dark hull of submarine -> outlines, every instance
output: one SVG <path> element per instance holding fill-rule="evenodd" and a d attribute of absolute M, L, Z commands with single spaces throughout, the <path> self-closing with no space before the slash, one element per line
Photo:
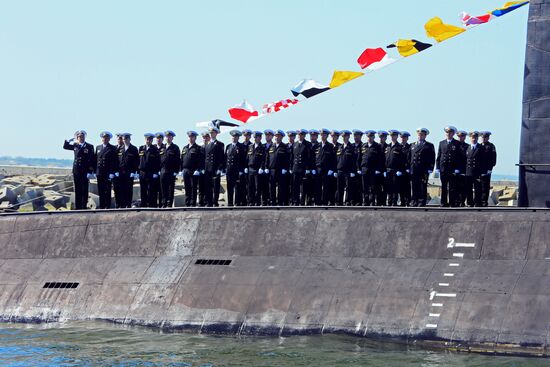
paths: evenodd
<path fill-rule="evenodd" d="M 119 323 L 188 330 L 193 332 L 244 335 L 277 335 L 342 333 L 364 337 L 386 338 L 471 351 L 549 356 L 550 306 L 550 209 L 494 209 L 286 208 L 220 209 L 87 211 L 0 215 L 0 319 L 6 322 L 49 322 L 69 320 L 108 320 Z"/>

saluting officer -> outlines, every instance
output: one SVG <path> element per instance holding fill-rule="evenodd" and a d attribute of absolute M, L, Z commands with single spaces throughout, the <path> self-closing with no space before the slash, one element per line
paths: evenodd
<path fill-rule="evenodd" d="M 120 184 L 120 200 L 117 204 L 117 208 L 130 208 L 132 204 L 133 194 L 133 182 L 139 178 L 139 174 L 137 173 L 139 166 L 139 155 L 137 147 L 131 144 L 131 133 L 122 133 L 123 145 L 119 147 L 117 152 L 119 161 L 118 171 L 118 175 L 115 173 Z"/>
<path fill-rule="evenodd" d="M 377 132 L 379 139 L 379 143 L 384 154 L 383 159 L 382 175 L 375 177 L 379 181 L 378 183 L 380 190 L 379 194 L 377 198 L 377 206 L 384 206 L 387 204 L 387 200 L 388 184 L 384 172 L 386 172 L 385 167 L 385 154 L 388 144 L 387 142 L 388 132 L 384 130 L 380 130 Z"/>
<path fill-rule="evenodd" d="M 467 150 L 466 155 L 467 160 L 466 165 L 466 185 L 467 203 L 469 207 L 478 207 L 482 206 L 481 176 L 483 172 L 483 150 L 478 140 L 479 138 L 479 132 L 475 131 L 469 132 L 470 140 L 470 144 Z"/>
<path fill-rule="evenodd" d="M 358 164 L 354 172 L 356 173 L 355 177 L 350 179 L 350 201 L 351 205 L 356 206 L 362 205 L 363 200 L 361 170 Z M 363 143 L 362 141 L 363 131 L 356 129 L 352 131 L 353 135 L 354 142 L 352 143 L 355 149 L 356 155 L 358 158 L 361 153 Z"/>
<path fill-rule="evenodd" d="M 246 162 L 247 166 L 245 169 L 248 181 L 248 206 L 261 206 L 261 198 L 263 186 L 261 181 L 265 177 L 264 173 L 266 156 L 265 146 L 261 143 L 262 135 L 262 131 L 257 131 L 253 133 L 254 138 L 254 142 L 248 146 Z"/>
<path fill-rule="evenodd" d="M 460 150 L 458 166 L 459 173 L 456 176 L 456 186 L 457 190 L 456 199 L 456 207 L 463 207 L 466 205 L 467 195 L 466 175 L 467 155 L 469 144 L 465 141 L 468 134 L 465 130 L 459 130 L 457 134 Z"/>
<path fill-rule="evenodd" d="M 105 131 L 100 134 L 100 138 L 102 139 L 102 143 L 96 147 L 97 167 L 96 172 L 98 189 L 100 205 L 100 209 L 111 209 L 111 198 L 112 182 L 115 178 L 115 174 L 118 170 L 117 148 L 109 142 L 113 135 L 109 132 Z"/>
<path fill-rule="evenodd" d="M 318 172 L 316 165 L 316 155 L 319 148 L 321 144 L 318 140 L 319 136 L 319 131 L 315 129 L 309 130 L 311 149 L 310 159 L 311 175 L 306 175 L 304 184 L 305 198 L 305 204 L 309 206 L 320 205 L 321 194 L 317 195 L 317 188 L 320 187 L 321 179 Z"/>
<path fill-rule="evenodd" d="M 418 206 L 426 206 L 427 200 L 427 185 L 429 175 L 433 172 L 435 160 L 435 150 L 434 145 L 426 140 L 427 135 L 429 135 L 429 130 L 426 128 L 419 128 L 415 131 L 417 132 L 418 140 L 411 144 L 410 166 L 411 176 L 411 185 L 412 189 L 411 206 L 415 207 Z"/>
<path fill-rule="evenodd" d="M 406 168 L 406 157 L 403 152 L 401 144 L 398 141 L 399 131 L 395 130 L 390 130 L 389 133 L 391 140 L 386 149 L 385 154 L 385 163 L 386 171 L 385 171 L 387 186 L 387 204 L 390 206 L 397 206 L 398 202 L 398 195 L 400 191 L 400 180 Z"/>
<path fill-rule="evenodd" d="M 376 205 L 376 200 L 380 193 L 380 182 L 377 178 L 382 175 L 384 155 L 381 146 L 375 139 L 376 131 L 372 130 L 367 130 L 365 133 L 368 141 L 363 144 L 358 157 L 358 166 L 361 172 L 362 185 L 363 191 L 363 205 L 368 206 L 372 206 Z"/>
<path fill-rule="evenodd" d="M 162 194 L 160 184 L 160 176 L 159 179 L 154 182 L 154 192 L 157 194 L 154 202 L 156 205 L 156 207 L 162 207 L 163 202 L 162 198 Z M 156 132 L 155 135 L 155 145 L 160 154 L 161 149 L 165 146 L 164 141 L 164 133 L 162 132 Z"/>
<path fill-rule="evenodd" d="M 238 141 L 242 133 L 238 130 L 233 130 L 229 133 L 232 137 L 232 142 L 226 146 L 225 153 L 226 160 L 224 166 L 226 174 L 227 190 L 227 206 L 234 206 L 234 197 L 237 205 L 241 205 L 242 200 L 240 196 L 243 192 L 239 187 L 244 179 L 244 175 L 246 156 L 246 151 L 244 145 Z"/>
<path fill-rule="evenodd" d="M 141 195 L 141 207 L 148 207 L 152 208 L 158 206 L 157 199 L 158 195 L 156 191 L 157 183 L 159 181 L 160 161 L 160 154 L 158 149 L 153 143 L 154 134 L 150 133 L 144 133 L 145 140 L 145 144 L 139 147 L 139 157 L 140 161 L 139 166 L 140 193 Z"/>
<path fill-rule="evenodd" d="M 181 157 L 181 169 L 184 183 L 185 195 L 185 205 L 188 207 L 195 207 L 197 204 L 197 196 L 201 171 L 204 166 L 204 158 L 203 151 L 200 146 L 196 142 L 196 140 L 198 133 L 194 131 L 187 131 L 188 140 L 188 144 L 182 148 Z"/>
<path fill-rule="evenodd" d="M 292 163 L 291 167 L 292 171 L 292 196 L 291 205 L 305 205 L 305 199 L 306 187 L 304 187 L 305 177 L 311 175 L 311 162 L 312 164 L 311 146 L 310 142 L 306 141 L 305 137 L 308 131 L 304 129 L 300 129 L 297 131 L 298 135 L 298 141 L 295 142 L 292 147 Z"/>
<path fill-rule="evenodd" d="M 457 175 L 460 173 L 459 166 L 461 152 L 459 143 L 454 137 L 457 130 L 454 126 L 448 126 L 444 128 L 446 139 L 442 140 L 439 145 L 436 163 L 436 172 L 440 173 L 441 187 L 441 207 L 456 206 L 456 194 L 457 196 L 456 182 Z"/>
<path fill-rule="evenodd" d="M 263 173 L 263 176 L 259 170 L 260 177 L 259 181 L 261 196 L 261 202 L 263 206 L 274 205 L 277 203 L 271 202 L 271 178 L 270 180 L 271 173 L 269 168 L 267 164 L 268 157 L 268 153 L 273 144 L 274 131 L 269 129 L 264 130 L 264 134 L 266 141 L 264 147 L 265 153 L 265 157 Z"/>
<path fill-rule="evenodd" d="M 337 199 L 337 175 L 335 175 L 337 172 L 336 168 L 337 162 L 336 156 L 335 161 L 336 163 L 334 168 L 335 174 L 331 177 L 330 178 L 329 182 L 328 205 L 336 205 Z M 341 144 L 342 143 L 338 142 L 341 132 L 337 130 L 331 130 L 330 134 L 331 138 L 331 142 L 334 147 L 334 152 L 335 156 Z"/>
<path fill-rule="evenodd" d="M 344 203 L 344 194 L 347 190 L 346 201 L 346 205 L 350 206 L 351 204 L 350 179 L 356 176 L 357 158 L 355 147 L 353 145 L 349 140 L 351 133 L 349 130 L 343 130 L 342 133 L 343 143 L 338 147 L 336 155 L 337 157 L 337 171 L 336 175 L 337 179 L 337 205 L 342 206 Z"/>
<path fill-rule="evenodd" d="M 411 198 L 411 185 L 410 164 L 411 144 L 407 143 L 411 134 L 405 130 L 400 133 L 402 149 L 403 153 L 406 158 L 405 171 L 401 177 L 400 188 L 400 206 L 409 206 Z"/>
<path fill-rule="evenodd" d="M 270 198 L 272 205 L 284 206 L 288 205 L 288 180 L 290 164 L 290 150 L 287 144 L 283 143 L 284 132 L 282 130 L 278 130 L 275 134 L 275 143 L 271 146 L 267 152 L 266 167 L 270 173 Z"/>
<path fill-rule="evenodd" d="M 481 195 L 482 206 L 487 207 L 488 205 L 488 200 L 491 187 L 491 177 L 492 171 L 497 161 L 497 157 L 496 148 L 494 144 L 489 141 L 491 135 L 491 131 L 482 131 L 481 134 L 482 141 L 481 143 L 483 151 L 483 160 L 481 180 L 481 184 L 482 196 Z"/>
<path fill-rule="evenodd" d="M 202 207 L 206 206 L 206 199 L 208 186 L 206 182 L 206 174 L 205 167 L 206 155 L 205 150 L 210 141 L 210 137 L 209 132 L 205 131 L 201 133 L 202 141 L 201 149 L 201 153 L 204 158 L 204 161 L 202 167 L 201 174 L 199 177 L 199 201 L 198 206 Z"/>
<path fill-rule="evenodd" d="M 172 131 L 167 129 L 164 133 L 166 140 L 166 144 L 160 151 L 161 162 L 160 179 L 160 183 L 163 201 L 161 207 L 164 208 L 169 208 L 173 206 L 175 186 L 176 177 L 180 169 L 181 163 L 181 152 L 179 146 L 172 142 L 176 134 Z"/>
<path fill-rule="evenodd" d="M 331 189 L 332 188 L 331 181 L 335 179 L 334 174 L 336 170 L 336 152 L 333 144 L 327 141 L 330 133 L 328 129 L 323 128 L 320 132 L 321 134 L 321 141 L 314 152 L 315 156 L 315 164 L 318 178 L 316 182 L 315 191 L 315 201 L 316 205 L 329 205 L 333 203 L 334 199 L 334 194 Z"/>
<path fill-rule="evenodd" d="M 96 158 L 93 145 L 86 142 L 86 133 L 84 130 L 75 131 L 75 138 L 64 141 L 63 149 L 73 151 L 74 153 L 73 170 L 72 168 L 75 198 L 75 209 L 86 209 L 88 199 L 89 179 L 93 177 L 94 172 L 96 168 Z"/>
<path fill-rule="evenodd" d="M 206 195 L 205 193 L 206 205 L 209 207 L 215 206 L 216 207 L 220 205 L 218 203 L 220 190 L 220 179 L 225 162 L 224 144 L 216 139 L 219 132 L 219 129 L 215 127 L 209 127 L 210 141 L 205 147 L 205 177 Z"/>

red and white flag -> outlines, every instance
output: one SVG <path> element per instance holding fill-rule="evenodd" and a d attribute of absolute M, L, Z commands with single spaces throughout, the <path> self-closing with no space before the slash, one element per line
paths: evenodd
<path fill-rule="evenodd" d="M 362 69 L 367 69 L 373 71 L 393 63 L 397 60 L 390 57 L 385 50 L 381 48 L 377 48 L 373 49 L 368 47 L 360 56 L 357 61 Z"/>
<path fill-rule="evenodd" d="M 296 99 L 284 99 L 286 100 L 281 100 L 279 101 L 266 104 L 262 107 L 262 112 L 266 114 L 278 112 L 283 109 L 285 109 L 289 107 L 298 103 L 299 101 Z"/>
<path fill-rule="evenodd" d="M 245 99 L 242 103 L 233 107 L 228 110 L 229 114 L 233 119 L 246 123 L 254 120 L 259 117 L 259 112 L 254 109 Z"/>
<path fill-rule="evenodd" d="M 465 26 L 470 26 L 482 24 L 489 22 L 494 16 L 490 13 L 479 16 L 472 16 L 465 12 L 460 13 L 460 18 L 462 22 Z"/>

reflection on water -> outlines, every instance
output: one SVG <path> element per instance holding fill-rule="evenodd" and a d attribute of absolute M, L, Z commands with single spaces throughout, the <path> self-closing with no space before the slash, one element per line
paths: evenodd
<path fill-rule="evenodd" d="M 431 351 L 349 337 L 333 336 L 299 336 L 284 338 L 220 337 L 181 333 L 164 333 L 144 328 L 118 326 L 105 323 L 82 323 L 73 322 L 65 324 L 37 325 L 0 324 L 0 366 L 202 366 L 395 366 L 420 366 L 424 367 L 451 366 L 468 367 L 473 366 L 550 366 L 550 360 L 461 354 L 439 351 Z"/>

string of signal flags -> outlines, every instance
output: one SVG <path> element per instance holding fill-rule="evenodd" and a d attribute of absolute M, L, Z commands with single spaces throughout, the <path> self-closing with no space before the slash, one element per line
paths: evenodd
<path fill-rule="evenodd" d="M 228 109 L 229 117 L 244 124 L 262 118 L 286 109 L 320 94 L 339 87 L 351 81 L 381 69 L 396 62 L 425 51 L 435 45 L 430 43 L 422 42 L 415 39 L 400 39 L 384 47 L 366 48 L 357 59 L 357 63 L 363 71 L 335 70 L 329 85 L 322 84 L 312 79 L 304 79 L 291 89 L 292 97 L 264 104 L 260 110 L 256 110 L 252 105 L 245 100 L 241 103 Z M 438 44 L 476 27 L 487 23 L 526 5 L 530 1 L 514 1 L 505 3 L 502 7 L 478 16 L 473 16 L 465 12 L 460 13 L 460 19 L 462 23 L 462 27 L 444 23 L 439 17 L 432 18 L 424 26 L 427 37 L 434 39 Z M 196 123 L 197 127 L 203 127 L 214 126 L 218 128 L 241 126 L 239 124 L 218 119 L 210 121 Z M 396 55 L 390 55 L 389 50 L 396 50 Z"/>

